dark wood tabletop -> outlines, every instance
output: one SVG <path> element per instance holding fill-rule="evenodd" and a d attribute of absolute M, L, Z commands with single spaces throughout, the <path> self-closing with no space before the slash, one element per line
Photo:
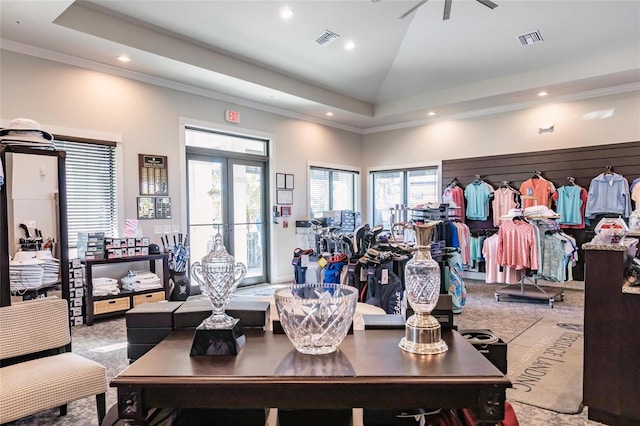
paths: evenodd
<path fill-rule="evenodd" d="M 466 407 L 475 409 L 480 420 L 493 421 L 502 419 L 506 388 L 510 386 L 510 381 L 463 337 L 454 331 L 443 331 L 442 335 L 449 347 L 448 352 L 437 355 L 416 355 L 402 351 L 398 346 L 404 330 L 378 330 L 356 331 L 342 342 L 337 352 L 326 355 L 306 355 L 298 353 L 285 335 L 268 333 L 247 336 L 247 342 L 237 356 L 189 356 L 194 331 L 182 330 L 175 332 L 113 379 L 110 385 L 118 388 L 120 418 L 140 419 L 150 407 L 230 408 L 257 408 L 276 407 L 285 409 L 306 408 L 324 409 L 361 407 L 366 408 L 433 407 L 449 408 Z"/>

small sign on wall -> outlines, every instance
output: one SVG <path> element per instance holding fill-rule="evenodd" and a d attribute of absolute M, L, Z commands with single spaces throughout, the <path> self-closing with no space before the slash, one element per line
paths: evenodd
<path fill-rule="evenodd" d="M 238 123 L 239 123 L 240 119 L 240 116 L 238 111 L 230 110 L 226 110 L 225 113 L 225 119 L 227 122 Z"/>

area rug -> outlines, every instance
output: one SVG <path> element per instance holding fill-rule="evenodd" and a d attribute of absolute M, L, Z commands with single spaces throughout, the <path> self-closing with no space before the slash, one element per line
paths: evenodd
<path fill-rule="evenodd" d="M 544 318 L 534 324 L 508 343 L 508 376 L 514 387 L 507 390 L 507 399 L 561 413 L 574 414 L 582 411 L 582 396 L 584 339 L 583 324 L 564 322 L 558 319 Z"/>

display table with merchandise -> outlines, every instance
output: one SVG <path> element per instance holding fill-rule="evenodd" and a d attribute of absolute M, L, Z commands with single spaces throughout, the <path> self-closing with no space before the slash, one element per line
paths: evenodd
<path fill-rule="evenodd" d="M 511 386 L 509 379 L 456 331 L 444 330 L 442 336 L 450 350 L 440 355 L 415 355 L 403 351 L 397 346 L 404 334 L 402 330 L 378 330 L 356 331 L 344 339 L 337 352 L 320 356 L 298 354 L 285 335 L 266 332 L 248 335 L 246 344 L 237 356 L 209 356 L 189 357 L 194 331 L 177 330 L 113 379 L 110 386 L 117 388 L 119 418 L 142 422 L 148 410 L 156 407 L 249 409 L 275 407 L 285 409 L 349 409 L 354 407 L 395 409 L 409 407 L 472 408 L 483 423 L 496 423 L 504 417 L 505 389 Z"/>

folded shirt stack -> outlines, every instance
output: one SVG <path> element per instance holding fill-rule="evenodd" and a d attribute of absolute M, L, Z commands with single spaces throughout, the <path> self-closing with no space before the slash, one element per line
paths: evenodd
<path fill-rule="evenodd" d="M 117 279 L 102 277 L 92 279 L 93 292 L 93 296 L 119 295 L 120 291 Z"/>
<path fill-rule="evenodd" d="M 140 291 L 158 288 L 162 288 L 162 283 L 160 279 L 156 274 L 149 271 L 130 271 L 129 274 L 121 279 L 122 288 L 127 290 L 136 291 Z"/>

